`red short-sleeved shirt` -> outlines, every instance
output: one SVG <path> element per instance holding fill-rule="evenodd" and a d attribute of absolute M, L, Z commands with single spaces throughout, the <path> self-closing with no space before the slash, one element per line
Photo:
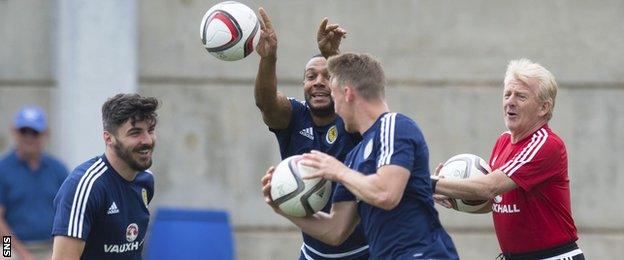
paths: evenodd
<path fill-rule="evenodd" d="M 571 214 L 569 182 L 567 168 L 567 153 L 563 141 L 551 131 L 547 124 L 534 133 L 515 144 L 511 143 L 511 132 L 504 132 L 497 141 L 490 157 L 490 166 L 494 169 L 499 169 L 509 176 L 519 187 L 496 197 L 492 205 L 494 225 L 502 251 L 508 253 L 524 253 L 549 248 L 577 239 L 577 231 Z"/>

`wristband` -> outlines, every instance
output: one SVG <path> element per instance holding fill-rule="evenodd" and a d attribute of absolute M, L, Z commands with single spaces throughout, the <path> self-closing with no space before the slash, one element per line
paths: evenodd
<path fill-rule="evenodd" d="M 439 177 L 437 176 L 430 176 L 431 182 L 431 187 L 432 193 L 435 193 L 437 183 L 439 179 Z"/>

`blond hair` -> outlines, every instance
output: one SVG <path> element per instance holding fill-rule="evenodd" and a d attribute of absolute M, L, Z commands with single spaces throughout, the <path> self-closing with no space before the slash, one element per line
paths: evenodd
<path fill-rule="evenodd" d="M 552 118 L 558 86 L 552 73 L 539 64 L 525 58 L 515 60 L 511 60 L 508 65 L 504 81 L 505 87 L 511 80 L 516 79 L 528 85 L 532 84 L 528 80 L 533 79 L 537 81 L 538 93 L 538 97 L 541 102 L 546 102 L 551 101 L 551 105 L 545 117 L 548 121 Z"/>
<path fill-rule="evenodd" d="M 331 76 L 335 78 L 340 85 L 347 83 L 352 85 L 363 98 L 367 100 L 371 100 L 385 97 L 385 92 L 386 78 L 380 62 L 370 55 L 368 54 L 344 53 L 337 56 L 331 57 L 328 62 L 328 70 Z"/>

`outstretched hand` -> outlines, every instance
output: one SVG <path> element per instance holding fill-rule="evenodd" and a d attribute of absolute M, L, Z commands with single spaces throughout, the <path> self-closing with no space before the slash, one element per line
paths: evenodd
<path fill-rule="evenodd" d="M 277 45 L 277 38 L 275 30 L 269 17 L 264 8 L 260 7 L 259 9 L 261 30 L 257 45 L 256 46 L 256 51 L 262 59 L 263 58 L 276 57 Z"/>
<path fill-rule="evenodd" d="M 313 150 L 309 153 L 303 154 L 303 159 L 300 164 L 317 169 L 315 172 L 311 174 L 304 177 L 304 179 L 310 179 L 320 177 L 333 181 L 338 181 L 339 175 L 350 170 L 349 168 L 339 161 L 332 156 L 315 150 Z"/>
<path fill-rule="evenodd" d="M 346 38 L 347 32 L 337 24 L 328 24 L 328 18 L 324 18 L 319 26 L 317 33 L 317 41 L 319 50 L 324 57 L 327 58 L 331 56 L 339 54 L 340 50 L 339 49 L 342 38 Z"/>

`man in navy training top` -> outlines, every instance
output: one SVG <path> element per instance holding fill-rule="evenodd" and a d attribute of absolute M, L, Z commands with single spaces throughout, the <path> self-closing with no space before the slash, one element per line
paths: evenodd
<path fill-rule="evenodd" d="M 54 215 L 53 198 L 68 174 L 67 168 L 58 160 L 44 152 L 45 142 L 49 134 L 45 112 L 38 106 L 24 106 L 16 113 L 11 133 L 15 141 L 15 148 L 6 155 L 0 162 L 0 231 L 3 236 L 11 236 L 13 248 L 20 259 L 35 259 L 50 258 L 52 250 L 52 240 L 50 236 Z"/>
<path fill-rule="evenodd" d="M 147 207 L 153 196 L 154 184 L 152 173 L 146 170 L 152 165 L 152 152 L 156 141 L 155 130 L 157 119 L 156 109 L 159 103 L 155 98 L 141 96 L 137 94 L 118 94 L 105 102 L 102 108 L 103 136 L 106 147 L 104 154 L 93 158 L 77 167 L 64 182 L 55 199 L 56 214 L 52 233 L 54 237 L 53 259 L 141 259 L 141 253 L 150 215 Z"/>
<path fill-rule="evenodd" d="M 269 18 L 264 9 L 260 8 L 261 27 L 262 31 L 256 50 L 261 57 L 255 86 L 255 101 L 262 114 L 265 123 L 278 139 L 282 159 L 316 150 L 324 151 L 340 160 L 344 160 L 345 156 L 359 139 L 359 135 L 353 135 L 345 132 L 343 121 L 334 113 L 333 104 L 328 83 L 328 75 L 326 67 L 326 57 L 339 53 L 339 45 L 346 32 L 337 25 L 327 25 L 327 18 L 321 22 L 317 34 L 318 45 L 322 54 L 314 57 L 307 62 L 304 73 L 304 88 L 305 102 L 287 98 L 276 90 L 277 81 L 276 76 L 276 59 L 277 39 L 275 31 Z M 343 243 L 332 246 L 317 240 L 305 233 L 302 234 L 304 242 L 301 249 L 300 259 L 368 259 L 368 247 L 362 230 L 359 226 L 355 233 Z M 323 210 L 329 213 L 330 203 Z"/>
<path fill-rule="evenodd" d="M 339 244 L 350 234 L 357 223 L 361 222 L 369 244 L 372 259 L 458 259 L 453 242 L 440 223 L 431 192 L 428 164 L 428 149 L 421 131 L 413 120 L 401 114 L 389 112 L 385 99 L 385 77 L 381 64 L 370 55 L 346 53 L 328 59 L 328 69 L 331 76 L 330 85 L 336 113 L 342 117 L 347 131 L 360 133 L 363 139 L 347 156 L 344 164 L 327 154 L 317 151 L 305 154 L 303 164 L 318 169 L 310 178 L 320 177 L 340 182 L 334 194 L 331 213 L 318 212 L 311 217 L 300 218 L 284 215 L 272 202 L 270 195 L 270 182 L 274 169 L 270 167 L 262 181 L 265 199 L 277 213 L 289 219 L 306 233 L 330 244 Z"/>

